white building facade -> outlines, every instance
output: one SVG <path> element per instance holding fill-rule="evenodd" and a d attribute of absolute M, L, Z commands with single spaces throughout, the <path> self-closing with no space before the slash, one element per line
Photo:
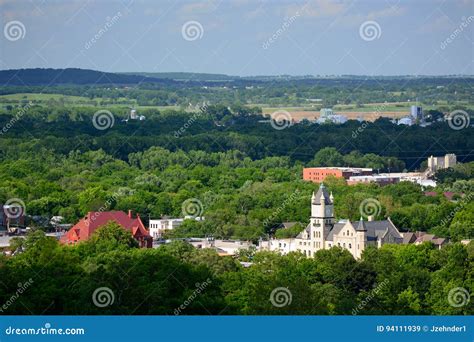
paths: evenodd
<path fill-rule="evenodd" d="M 306 228 L 295 238 L 291 239 L 274 239 L 267 241 L 263 241 L 259 244 L 260 249 L 275 251 L 285 254 L 295 251 L 299 251 L 309 257 L 313 257 L 318 250 L 331 248 L 336 246 L 347 250 L 356 258 L 360 258 L 364 249 L 368 246 L 373 246 L 380 247 L 384 244 L 389 243 L 403 243 L 403 238 L 398 230 L 390 219 L 379 221 L 359 221 L 353 222 L 346 220 L 335 221 L 334 210 L 333 196 L 327 192 L 325 187 L 322 183 L 319 190 L 313 194 L 311 201 L 311 213 L 310 222 Z"/>
<path fill-rule="evenodd" d="M 158 239 L 162 237 L 164 232 L 167 230 L 171 230 L 181 225 L 184 220 L 183 218 L 164 218 L 160 219 L 154 219 L 149 221 L 149 233 L 153 238 L 154 239 Z"/>

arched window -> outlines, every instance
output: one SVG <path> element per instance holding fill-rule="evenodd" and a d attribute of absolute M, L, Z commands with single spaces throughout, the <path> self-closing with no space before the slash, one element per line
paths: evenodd
<path fill-rule="evenodd" d="M 348 246 L 350 247 L 348 248 L 352 248 L 352 247 L 350 242 Z"/>

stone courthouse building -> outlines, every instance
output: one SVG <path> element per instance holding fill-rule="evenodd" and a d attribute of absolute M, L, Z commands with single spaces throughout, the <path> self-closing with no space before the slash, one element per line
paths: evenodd
<path fill-rule="evenodd" d="M 362 218 L 358 221 L 340 220 L 336 223 L 334 213 L 334 200 L 332 194 L 329 194 L 323 183 L 317 192 L 312 194 L 311 205 L 311 213 L 310 222 L 307 226 L 296 238 L 280 239 L 272 239 L 268 241 L 261 241 L 260 248 L 265 250 L 278 251 L 283 254 L 286 254 L 293 251 L 299 251 L 311 258 L 318 250 L 331 248 L 335 246 L 346 249 L 356 258 L 360 258 L 363 251 L 367 246 L 375 246 L 379 248 L 384 244 L 390 243 L 394 243 L 398 244 L 403 242 L 403 237 L 390 219 L 378 221 L 371 220 L 363 222 Z"/>

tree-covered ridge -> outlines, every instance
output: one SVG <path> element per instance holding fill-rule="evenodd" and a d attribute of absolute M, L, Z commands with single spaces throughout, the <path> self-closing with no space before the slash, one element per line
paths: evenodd
<path fill-rule="evenodd" d="M 33 106 L 0 111 L 0 126 L 9 127 L 7 131 L 0 131 L 0 152 L 9 155 L 18 155 L 26 151 L 38 151 L 44 148 L 65 155 L 79 148 L 84 151 L 101 149 L 125 161 L 130 153 L 141 152 L 153 146 L 159 146 L 173 151 L 180 150 L 186 151 L 199 150 L 209 153 L 237 150 L 254 160 L 277 156 L 288 156 L 292 162 L 300 161 L 306 163 L 312 160 L 316 152 L 326 147 L 334 147 L 342 154 L 346 155 L 353 151 L 359 151 L 364 154 L 374 154 L 384 157 L 392 157 L 402 160 L 408 170 L 413 170 L 430 155 L 458 154 L 460 160 L 470 161 L 472 157 L 468 152 L 474 150 L 474 140 L 470 138 L 472 134 L 472 128 L 468 127 L 461 130 L 454 130 L 444 123 L 438 123 L 426 128 L 415 126 L 407 127 L 393 124 L 387 119 L 380 119 L 373 123 L 363 123 L 356 121 L 349 121 L 342 125 L 312 125 L 305 123 L 291 126 L 283 130 L 276 130 L 267 122 L 260 122 L 261 118 L 253 114 L 259 113 L 259 108 L 250 108 L 238 105 L 234 105 L 228 108 L 222 105 L 210 105 L 202 112 L 192 113 L 170 110 L 144 110 L 139 112 L 148 118 L 143 122 L 123 122 L 129 113 L 128 108 L 109 108 L 114 117 L 114 125 L 105 131 L 96 129 L 93 124 L 93 115 L 99 109 L 82 107 L 65 108 L 58 106 L 51 108 Z M 392 172 L 401 169 L 391 167 Z"/>
<path fill-rule="evenodd" d="M 441 111 L 449 111 L 455 109 L 467 109 L 471 104 L 473 86 L 472 77 L 407 77 L 381 78 L 373 77 L 297 78 L 228 78 L 219 75 L 220 80 L 207 80 L 198 75 L 185 80 L 176 81 L 167 77 L 158 79 L 152 74 L 148 77 L 139 75 L 106 73 L 97 71 L 74 69 L 30 69 L 21 71 L 17 70 L 8 70 L 0 71 L 0 84 L 6 85 L 0 89 L 0 94 L 28 93 L 47 93 L 82 96 L 116 100 L 121 99 L 136 100 L 139 105 L 146 106 L 186 105 L 206 101 L 222 103 L 228 106 L 238 103 L 246 105 L 265 104 L 272 106 L 307 106 L 319 110 L 320 106 L 329 107 L 336 105 L 353 105 L 352 109 L 361 109 L 366 103 L 379 103 L 378 111 L 386 110 L 386 103 L 420 101 L 425 106 L 434 106 Z"/>
<path fill-rule="evenodd" d="M 0 308 L 0 314 L 88 314 L 103 315 L 110 314 L 207 315 L 228 314 L 301 315 L 305 314 L 332 315 L 467 315 L 474 313 L 474 303 L 468 300 L 461 303 L 452 293 L 462 288 L 469 292 L 473 289 L 474 250 L 472 241 L 469 245 L 453 244 L 439 250 L 429 243 L 418 245 L 385 245 L 380 249 L 368 248 L 360 261 L 354 260 L 350 253 L 337 247 L 316 252 L 314 259 L 295 252 L 285 256 L 267 252 L 250 254 L 251 266 L 244 268 L 233 257 L 221 257 L 212 249 L 197 249 L 186 243 L 178 242 L 155 249 L 139 249 L 130 245 L 131 237 L 114 224 L 108 224 L 97 231 L 93 239 L 76 246 L 61 246 L 54 239 L 45 237 L 41 232 L 32 233 L 26 240 L 24 252 L 12 258 L 0 257 L 0 302 L 9 304 Z M 274 291 L 283 289 L 286 294 L 285 302 L 275 304 Z M 107 290 L 108 297 L 98 303 L 97 290 Z M 31 284 L 22 288 L 21 299 L 14 300 L 20 284 Z M 241 257 L 247 261 L 249 256 Z"/>

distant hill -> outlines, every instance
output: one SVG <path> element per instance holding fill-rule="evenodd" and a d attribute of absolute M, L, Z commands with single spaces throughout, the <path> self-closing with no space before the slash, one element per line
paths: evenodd
<path fill-rule="evenodd" d="M 124 85 L 132 85 L 145 82 L 150 83 L 162 83 L 169 84 L 174 82 L 169 79 L 161 79 L 139 75 L 110 73 L 92 70 L 74 68 L 62 69 L 46 69 L 37 68 L 33 69 L 22 69 L 0 70 L 0 85 L 11 85 L 20 86 L 25 85 L 29 86 L 42 85 L 55 85 L 64 84 L 87 85 L 97 84 Z"/>
<path fill-rule="evenodd" d="M 231 81 L 240 79 L 240 76 L 231 76 L 223 74 L 197 73 L 187 72 L 129 72 L 121 74 L 128 75 L 138 75 L 162 79 L 170 79 L 178 81 L 204 81 L 208 82 L 217 81 Z"/>

